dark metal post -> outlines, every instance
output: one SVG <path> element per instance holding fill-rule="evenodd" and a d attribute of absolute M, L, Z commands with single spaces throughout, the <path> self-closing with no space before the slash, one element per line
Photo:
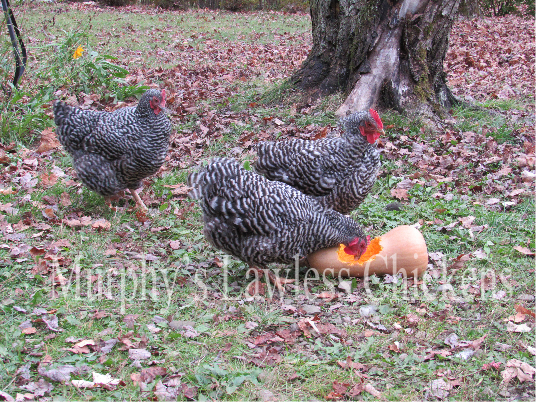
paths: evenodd
<path fill-rule="evenodd" d="M 16 63 L 15 76 L 14 74 L 13 84 L 16 88 L 20 78 L 25 70 L 27 59 L 27 54 L 25 46 L 22 40 L 20 32 L 13 14 L 10 7 L 8 0 L 1 0 L 2 5 L 2 9 L 4 13 L 11 41 L 14 51 L 14 55 Z"/>

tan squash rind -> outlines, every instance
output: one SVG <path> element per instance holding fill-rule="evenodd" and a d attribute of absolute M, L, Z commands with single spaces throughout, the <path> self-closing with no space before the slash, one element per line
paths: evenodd
<path fill-rule="evenodd" d="M 317 269 L 320 274 L 324 272 L 338 276 L 361 277 L 375 274 L 380 275 L 401 273 L 408 277 L 421 277 L 428 266 L 428 255 L 425 241 L 420 231 L 411 226 L 404 225 L 395 228 L 381 236 L 380 244 L 383 248 L 374 259 L 368 261 L 362 265 L 357 263 L 348 263 L 340 261 L 337 254 L 339 246 L 314 252 L 307 257 L 307 266 Z"/>

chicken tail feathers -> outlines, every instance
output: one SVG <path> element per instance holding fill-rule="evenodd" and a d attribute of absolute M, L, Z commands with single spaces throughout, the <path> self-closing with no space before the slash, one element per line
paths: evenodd
<path fill-rule="evenodd" d="M 66 120 L 70 115 L 70 111 L 71 107 L 65 103 L 60 101 L 56 101 L 53 106 L 54 120 L 54 121 L 57 126 L 61 126 Z"/>
<path fill-rule="evenodd" d="M 99 119 L 104 112 L 85 110 L 72 106 L 60 101 L 56 101 L 53 106 L 54 120 L 57 127 L 56 132 L 58 138 L 60 142 L 68 152 L 72 154 L 81 148 L 85 137 L 89 135 L 95 130 L 99 123 Z"/>
<path fill-rule="evenodd" d="M 199 200 L 206 222 L 216 218 L 230 227 L 234 227 L 238 230 L 243 232 L 250 231 L 256 232 L 265 230 L 264 225 L 255 219 L 250 202 L 260 196 L 257 192 L 262 192 L 262 184 L 258 186 L 252 184 L 256 177 L 262 177 L 245 170 L 235 160 L 227 158 L 215 158 L 209 165 L 190 175 L 187 183 L 193 188 L 190 193 L 190 197 Z"/>
<path fill-rule="evenodd" d="M 230 184 L 240 178 L 242 169 L 236 161 L 226 158 L 214 158 L 212 162 L 207 166 L 191 174 L 188 178 L 187 183 L 192 189 L 189 194 L 192 199 L 203 200 L 209 205 L 212 210 L 220 212 L 226 209 L 225 205 L 234 198 L 231 193 L 238 193 L 243 190 Z M 222 191 L 222 188 L 226 188 L 226 191 Z M 235 191 L 233 192 L 233 186 Z"/>
<path fill-rule="evenodd" d="M 53 106 L 54 120 L 57 127 L 56 132 L 59 141 L 69 153 L 73 155 L 77 153 L 81 146 L 83 136 L 79 135 L 78 131 L 85 131 L 85 127 L 77 124 L 72 124 L 78 120 L 73 118 L 75 108 L 61 101 L 56 101 Z M 82 127 L 81 130 L 76 127 Z"/>

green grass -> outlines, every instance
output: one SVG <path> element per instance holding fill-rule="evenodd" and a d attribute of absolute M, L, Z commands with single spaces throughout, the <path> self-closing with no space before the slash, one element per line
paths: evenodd
<path fill-rule="evenodd" d="M 52 11 L 47 7 L 37 5 L 32 7 L 18 19 L 20 26 L 26 27 L 28 34 L 39 40 L 46 40 L 51 33 L 76 31 L 83 27 L 87 27 L 91 33 L 89 40 L 90 45 L 105 54 L 116 54 L 122 50 L 149 52 L 143 62 L 150 64 L 158 59 L 152 52 L 160 50 L 174 50 L 174 46 L 192 46 L 203 52 L 205 48 L 205 42 L 210 40 L 231 43 L 237 41 L 253 44 L 277 44 L 284 39 L 282 35 L 298 36 L 310 30 L 310 21 L 299 15 L 284 15 L 280 13 L 255 13 L 245 14 L 238 25 L 236 21 L 236 13 L 222 11 L 212 12 L 171 12 L 152 14 L 125 13 L 120 10 L 104 12 L 82 11 L 67 7 L 62 12 Z M 171 62 L 166 67 L 176 65 L 177 61 Z M 45 30 L 37 29 L 33 31 L 34 27 L 45 27 Z M 199 66 L 191 64 L 192 69 Z"/>
<path fill-rule="evenodd" d="M 282 302 L 298 308 L 305 304 L 321 305 L 320 321 L 347 330 L 348 336 L 343 343 L 329 334 L 307 337 L 300 333 L 295 343 L 276 341 L 260 348 L 275 348 L 281 360 L 273 365 L 254 364 L 254 354 L 261 352 L 250 343 L 263 334 L 284 329 L 299 330 L 296 323 L 308 316 L 283 310 L 280 302 L 246 296 L 245 289 L 252 280 L 245 264 L 214 249 L 203 239 L 200 209 L 187 198 L 175 195 L 167 185 L 184 183 L 191 168 L 171 170 L 151 180 L 142 193 L 150 201 L 150 221 L 140 223 L 128 208 L 134 204 L 127 197 L 115 202 L 116 213 L 105 205 L 103 198 L 82 187 L 68 185 L 73 175 L 70 159 L 61 149 L 44 156 L 28 155 L 20 145 L 2 174 L 10 180 L 11 169 L 19 169 L 16 178 L 28 172 L 37 177 L 57 165 L 67 175 L 48 188 L 39 180 L 35 188 L 22 189 L 14 182 L 15 194 L 0 193 L 0 227 L 7 237 L 0 248 L 0 388 L 11 395 L 27 392 L 22 386 L 40 379 L 38 367 L 52 368 L 64 365 L 88 365 L 91 370 L 125 381 L 115 389 L 79 389 L 57 382 L 49 396 L 59 399 L 145 399 L 154 397 L 159 382 L 178 375 L 182 384 L 197 388 L 197 398 L 240 400 L 257 398 L 261 390 L 269 390 L 282 400 L 326 399 L 334 381 L 355 384 L 361 382 L 359 374 L 338 365 L 349 358 L 366 366 L 366 379 L 389 400 L 415 400 L 428 398 L 429 382 L 441 378 L 461 381 L 448 397 L 457 400 L 490 400 L 502 395 L 500 370 L 480 370 L 485 363 L 509 361 L 516 358 L 534 366 L 534 358 L 521 344 L 534 345 L 534 333 L 508 332 L 507 321 L 518 303 L 534 311 L 534 271 L 534 260 L 516 251 L 513 246 L 534 248 L 534 199 L 528 188 L 517 204 L 498 208 L 485 204 L 492 196 L 506 201 L 505 193 L 524 184 L 518 179 L 520 171 L 512 161 L 490 163 L 479 180 L 483 185 L 504 184 L 505 190 L 493 188 L 491 193 L 471 191 L 467 185 L 486 151 L 484 142 L 470 144 L 479 157 L 458 176 L 459 182 L 434 183 L 422 175 L 399 210 L 385 210 L 394 200 L 390 192 L 400 181 L 423 171 L 404 154 L 390 160 L 384 153 L 382 171 L 370 195 L 353 215 L 374 237 L 402 224 L 419 224 L 430 253 L 442 253 L 445 260 L 430 261 L 424 287 L 406 287 L 403 281 L 388 284 L 383 278 L 371 277 L 367 293 L 360 279 L 353 281 L 353 292 L 330 302 L 308 301 L 304 293 L 305 270 L 299 272 L 300 290 L 296 295 L 289 286 Z M 267 82 L 258 76 L 232 82 L 233 90 L 226 103 L 196 98 L 197 111 L 174 123 L 179 137 L 201 132 L 197 123 L 226 121 L 223 128 L 214 129 L 196 164 L 241 146 L 240 137 L 247 133 L 270 139 L 304 135 L 325 126 L 336 127 L 334 113 L 341 97 L 334 96 L 312 105 L 306 104 L 284 84 Z M 280 14 L 170 13 L 147 16 L 100 12 L 91 17 L 92 30 L 99 32 L 113 20 L 115 32 L 103 46 L 96 35 L 88 38 L 102 55 L 128 45 L 145 53 L 144 63 L 151 64 L 154 38 L 170 42 L 179 38 L 202 49 L 204 40 L 270 43 L 285 32 L 298 33 L 309 30 L 308 19 Z M 518 146 L 508 133 L 528 125 L 524 120 L 511 121 L 509 110 L 530 110 L 530 100 L 486 102 L 479 108 L 457 108 L 450 129 L 456 136 L 471 130 Z M 444 145 L 440 132 L 395 113 L 381 115 L 387 128 L 386 140 L 411 153 L 414 143 L 424 143 L 438 156 L 454 153 L 455 141 Z M 69 337 L 96 341 L 123 338 L 152 353 L 136 368 L 124 343 L 120 342 L 107 354 L 92 346 L 87 353 L 72 353 Z M 472 341 L 487 335 L 479 350 L 467 361 L 455 356 L 460 349 L 445 357 L 425 358 L 431 351 L 450 350 L 443 340 L 453 332 L 462 340 Z M 54 29 L 72 30 L 85 16 L 73 10 L 55 15 Z M 22 20 L 36 31 L 50 17 L 45 6 L 29 9 Z M 163 367 L 168 371 L 148 382 L 143 392 L 130 376 L 150 367 Z M 65 220 L 86 217 L 109 220 L 111 229 L 98 231 L 90 226 L 70 227 Z M 47 256 L 29 254 L 30 247 L 43 248 L 51 260 L 55 255 L 63 265 L 38 271 L 33 268 Z M 33 309 L 42 308 L 58 317 L 60 332 L 47 329 Z M 534 387 L 513 380 L 508 390 L 511 397 L 533 396 Z M 336 287 L 338 280 L 309 281 L 312 295 Z M 473 224 L 484 228 L 472 231 L 459 224 L 448 230 L 444 227 L 466 216 L 475 216 Z M 170 323 L 190 320 L 197 335 L 190 337 Z M 51 203 L 58 206 L 52 221 L 43 215 L 44 208 Z M 377 311 L 372 317 L 361 317 L 360 307 L 374 305 Z M 24 334 L 19 326 L 30 318 L 36 333 Z M 505 165 L 514 170 L 498 180 L 490 177 Z M 480 281 L 488 274 L 496 287 L 480 289 Z M 460 268 L 453 267 L 454 259 L 463 254 L 471 256 Z M 443 294 L 436 292 L 445 281 L 453 286 L 455 292 Z M 38 158 L 38 169 L 24 168 L 24 159 Z M 139 34 L 134 43 L 127 42 L 130 24 Z M 28 364 L 29 380 L 25 380 L 17 371 Z M 72 204 L 63 206 L 57 202 L 67 192 Z M 64 239 L 71 243 L 54 248 L 50 242 Z M 451 199 L 433 197 L 436 192 L 453 195 Z M 91 372 L 71 378 L 92 380 Z M 372 401 L 373 397 L 364 391 L 358 398 Z M 150 37 L 143 34 L 155 27 L 160 30 Z M 79 266 L 80 290 L 74 285 Z M 397 352 L 389 348 L 397 341 L 401 349 Z M 498 349 L 497 344 L 512 345 L 508 350 Z M 275 117 L 284 122 L 282 126 L 273 125 Z M 187 157 L 170 151 L 171 158 Z M 482 259 L 474 255 L 477 250 L 486 254 Z M 133 314 L 139 317 L 130 321 L 124 318 Z"/>
<path fill-rule="evenodd" d="M 346 313 L 326 316 L 331 321 L 346 316 L 359 322 L 345 325 L 353 344 L 344 345 L 325 338 L 304 339 L 298 344 L 284 347 L 281 363 L 274 367 L 256 367 L 232 356 L 248 356 L 251 352 L 245 343 L 248 338 L 272 328 L 285 328 L 296 319 L 284 314 L 276 304 L 251 301 L 241 305 L 235 300 L 203 299 L 202 289 L 193 282 L 197 267 L 202 267 L 209 276 L 205 282 L 208 292 L 222 292 L 222 277 L 211 262 L 215 256 L 223 260 L 223 254 L 205 245 L 197 208 L 182 221 L 173 215 L 173 209 L 188 204 L 187 200 L 168 200 L 170 207 L 155 213 L 150 225 L 141 225 L 127 211 L 111 212 L 98 197 L 83 188 L 82 192 L 57 184 L 30 198 L 37 203 L 47 196 L 58 196 L 65 191 L 71 195 L 72 206 L 58 209 L 57 216 L 63 218 L 76 211 L 110 220 L 113 230 L 98 233 L 88 228 L 74 229 L 56 224 L 46 237 L 52 239 L 69 239 L 72 246 L 61 251 L 61 255 L 73 260 L 79 255 L 82 269 L 82 297 L 77 301 L 72 286 L 63 298 L 60 286 L 51 299 L 48 275 L 29 275 L 33 262 L 14 262 L 5 248 L 1 250 L 3 314 L 2 367 L 11 377 L 22 364 L 41 360 L 25 354 L 29 346 L 40 343 L 49 332 L 37 324 L 38 333 L 25 337 L 17 327 L 27 317 L 12 309 L 16 305 L 30 311 L 37 306 L 56 311 L 63 332 L 45 341 L 46 351 L 55 364 L 89 365 L 95 371 L 123 378 L 128 384 L 114 391 L 98 390 L 75 391 L 72 387 L 57 385 L 54 394 L 58 392 L 68 398 L 144 397 L 129 380 L 130 375 L 140 371 L 126 363 L 126 352 L 115 347 L 103 360 L 98 352 L 76 355 L 65 351 L 67 337 L 98 339 L 101 332 L 107 330 L 106 340 L 134 330 L 133 343 L 145 336 L 151 351 L 158 353 L 168 371 L 185 373 L 183 380 L 206 397 L 233 400 L 247 398 L 260 389 L 267 388 L 290 399 L 323 398 L 330 392 L 332 381 L 355 382 L 359 379 L 337 365 L 348 356 L 371 368 L 366 375 L 390 399 L 423 397 L 429 381 L 436 379 L 436 370 L 450 370 L 458 377 L 476 374 L 479 385 L 463 384 L 456 394 L 457 398 L 487 399 L 497 392 L 500 378 L 493 373 L 479 372 L 481 366 L 492 361 L 503 362 L 515 358 L 531 362 L 531 357 L 516 346 L 519 340 L 531 344 L 532 335 L 507 333 L 503 319 L 512 314 L 518 295 L 534 293 L 532 261 L 513 250 L 514 245 L 525 244 L 534 249 L 533 223 L 534 200 L 528 199 L 505 213 L 493 211 L 456 195 L 451 201 L 431 200 L 426 192 L 414 191 L 401 211 L 385 211 L 385 206 L 393 200 L 388 193 L 394 181 L 388 175 L 378 180 L 373 192 L 354 216 L 366 226 L 373 226 L 372 235 L 381 234 L 398 225 L 439 218 L 447 223 L 472 214 L 477 225 L 487 223 L 490 227 L 471 238 L 468 230 L 458 228 L 446 234 L 437 231 L 437 224 L 422 225 L 421 229 L 430 251 L 443 251 L 447 260 L 481 248 L 489 251 L 487 260 L 472 259 L 450 280 L 454 285 L 472 284 L 490 268 L 497 277 L 497 287 L 476 298 L 471 293 L 454 300 L 437 298 L 434 293 L 409 290 L 409 298 L 401 286 L 372 280 L 370 296 L 358 291 L 363 298 L 361 303 L 345 303 Z M 427 349 L 441 347 L 444 338 L 453 331 L 462 339 L 474 340 L 488 333 L 484 349 L 467 362 L 453 357 L 423 361 Z M 380 306 L 377 320 L 389 329 L 423 306 L 426 313 L 417 313 L 420 319 L 411 334 L 396 331 L 363 337 L 363 332 L 370 328 L 358 313 L 360 304 L 374 304 Z M 200 335 L 192 340 L 160 323 L 161 332 L 154 334 L 145 327 L 157 316 L 171 316 L 174 320 L 193 321 Z M 144 268 L 129 252 L 161 256 L 159 260 L 146 263 L 157 275 L 148 275 L 145 295 L 139 294 L 141 284 L 135 279 Z M 26 202 L 15 215 L 6 217 L 12 225 L 30 214 L 37 223 L 45 221 L 38 207 Z M 153 189 L 159 198 L 167 199 L 165 184 L 184 181 L 184 173 L 172 173 L 154 181 Z M 249 281 L 244 276 L 244 265 L 233 261 L 230 266 L 229 281 L 242 291 Z M 94 282 L 87 286 L 87 278 L 100 273 L 103 277 L 104 292 L 99 294 Z M 138 314 L 134 328 L 129 328 L 123 320 L 124 314 Z M 492 350 L 496 342 L 514 345 L 511 351 L 499 352 Z M 236 309 L 229 321 L 214 321 L 214 317 L 227 315 L 230 306 Z M 171 240 L 180 240 L 184 246 L 172 252 L 166 244 Z M 427 285 L 432 290 L 442 282 L 440 277 L 428 277 Z M 401 343 L 403 356 L 387 349 L 396 341 Z M 507 299 L 497 300 L 491 296 L 501 289 L 508 293 Z M 121 245 L 115 256 L 105 256 L 111 245 Z M 290 386 L 286 379 L 295 372 L 301 379 Z M 243 324 L 253 320 L 260 326 L 250 331 Z M 25 241 L 30 245 L 46 244 L 43 238 Z M 96 310 L 110 314 L 101 319 L 93 319 Z M 4 378 L 6 389 L 17 389 L 9 378 Z M 72 274 L 72 266 L 59 269 L 67 277 Z M 16 201 L 10 196 L 2 196 L 1 203 Z M 446 323 L 449 315 L 456 316 L 456 324 Z M 125 303 L 120 303 L 119 290 L 125 291 Z M 317 293 L 326 287 L 315 285 L 310 291 Z M 25 232 L 28 236 L 39 231 L 30 227 Z M 230 342 L 232 346 L 226 353 L 219 352 Z M 499 277 L 501 273 L 509 277 L 503 284 Z M 228 296 L 244 299 L 232 290 Z M 155 387 L 160 376 L 148 386 Z M 167 291 L 173 292 L 168 304 Z M 168 229 L 153 232 L 158 226 Z M 438 313 L 444 319 L 434 319 Z"/>
<path fill-rule="evenodd" d="M 0 96 L 0 108 L 3 118 L 0 127 L 0 138 L 5 142 L 34 143 L 43 129 L 53 124 L 47 111 L 56 97 L 75 95 L 80 100 L 84 94 L 98 93 L 104 105 L 141 95 L 148 83 L 162 84 L 162 78 L 148 79 L 135 71 L 141 69 L 185 69 L 195 75 L 204 67 L 208 68 L 215 84 L 222 75 L 236 73 L 246 76 L 262 74 L 264 66 L 256 60 L 243 57 L 259 46 L 266 46 L 267 55 L 279 45 L 302 48 L 310 30 L 310 21 L 300 15 L 285 15 L 281 13 L 250 13 L 241 18 L 240 24 L 235 23 L 237 14 L 225 12 L 168 12 L 159 14 L 143 13 L 124 14 L 121 10 L 95 11 L 82 11 L 70 6 L 52 8 L 48 5 L 32 4 L 17 9 L 17 17 L 29 54 L 28 64 L 19 89 L 14 91 L 14 97 Z M 0 53 L 3 57 L 0 66 L 0 75 L 4 84 L 8 85 L 12 67 L 11 46 L 7 36 L 0 36 Z M 73 61 L 72 54 L 79 44 L 86 50 L 81 58 Z M 231 83 L 231 91 L 241 90 L 245 82 Z M 167 84 L 169 89 L 174 90 L 171 77 Z M 224 98 L 221 106 L 226 106 L 229 102 Z M 234 62 L 241 57 L 244 62 Z M 215 95 L 207 92 L 207 98 Z"/>
<path fill-rule="evenodd" d="M 483 133 L 487 136 L 494 138 L 498 143 L 502 143 L 506 142 L 519 145 L 521 141 L 515 133 L 523 126 L 525 122 L 513 120 L 510 114 L 510 110 L 526 110 L 530 101 L 528 98 L 525 103 L 515 99 L 502 99 L 500 100 L 490 100 L 477 107 L 473 107 L 459 106 L 455 108 L 454 115 L 459 121 L 459 129 L 465 131 L 473 131 L 480 134 Z"/>

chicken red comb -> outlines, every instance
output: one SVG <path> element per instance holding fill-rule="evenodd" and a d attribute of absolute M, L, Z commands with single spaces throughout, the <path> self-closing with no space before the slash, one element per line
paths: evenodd
<path fill-rule="evenodd" d="M 370 107 L 369 111 L 371 115 L 375 121 L 378 127 L 378 128 L 382 129 L 383 127 L 383 123 L 378 113 L 378 112 L 371 108 Z"/>
<path fill-rule="evenodd" d="M 162 89 L 161 93 L 162 99 L 166 100 L 165 99 L 166 96 L 164 95 L 166 94 L 165 89 Z"/>

